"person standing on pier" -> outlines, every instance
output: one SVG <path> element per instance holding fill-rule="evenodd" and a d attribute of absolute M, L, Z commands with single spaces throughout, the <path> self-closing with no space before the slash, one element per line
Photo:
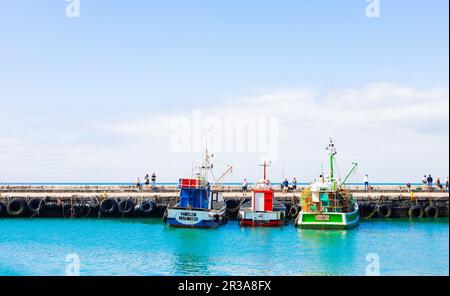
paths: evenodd
<path fill-rule="evenodd" d="M 364 177 L 364 185 L 365 191 L 368 191 L 369 189 L 369 178 L 367 173 Z"/>
<path fill-rule="evenodd" d="M 148 172 L 144 178 L 145 186 L 148 187 L 150 182 L 150 181 L 149 177 Z"/>
<path fill-rule="evenodd" d="M 248 183 L 246 179 L 245 178 L 242 184 L 243 197 L 244 196 L 246 196 L 248 191 Z"/>
<path fill-rule="evenodd" d="M 439 189 L 443 189 L 443 185 L 441 183 L 440 178 L 437 178 L 436 181 L 436 185 Z"/>
<path fill-rule="evenodd" d="M 151 178 L 152 180 L 152 188 L 155 188 L 156 184 L 156 175 L 157 174 L 153 173 Z"/>
<path fill-rule="evenodd" d="M 282 188 L 283 194 L 286 194 L 288 191 L 289 187 L 289 183 L 287 179 L 286 177 L 282 183 Z"/>
<path fill-rule="evenodd" d="M 449 177 L 447 176 L 445 180 L 445 190 L 448 191 L 449 191 Z"/>
<path fill-rule="evenodd" d="M 433 184 L 433 179 L 431 175 L 431 173 L 427 178 L 428 187 L 431 188 L 432 188 Z"/>
<path fill-rule="evenodd" d="M 293 186 L 292 187 L 293 191 L 296 192 L 297 190 L 297 181 L 295 176 L 292 181 Z"/>
<path fill-rule="evenodd" d="M 138 176 L 135 182 L 136 189 L 137 187 L 140 191 L 141 189 L 141 182 L 139 177 Z"/>

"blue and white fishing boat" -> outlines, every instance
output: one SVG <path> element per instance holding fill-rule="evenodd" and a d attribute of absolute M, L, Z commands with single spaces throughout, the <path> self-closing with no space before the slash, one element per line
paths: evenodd
<path fill-rule="evenodd" d="M 198 171 L 194 178 L 179 179 L 178 189 L 180 190 L 179 201 L 173 208 L 169 205 L 163 218 L 169 226 L 184 228 L 212 228 L 217 227 L 226 223 L 226 206 L 222 192 L 215 191 L 211 189 L 212 185 L 208 181 L 208 173 L 213 171 L 213 165 L 209 159 L 213 156 L 206 151 L 203 163 L 197 167 Z M 230 165 L 228 169 L 215 184 L 229 172 L 233 170 Z"/>

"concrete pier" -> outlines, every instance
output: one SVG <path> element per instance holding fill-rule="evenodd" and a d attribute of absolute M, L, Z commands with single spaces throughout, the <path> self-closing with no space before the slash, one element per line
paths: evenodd
<path fill-rule="evenodd" d="M 14 186 L 2 185 L 0 189 L 0 216 L 7 217 L 14 216 L 9 213 L 15 210 L 20 214 L 16 216 L 45 216 L 49 217 L 58 216 L 82 217 L 87 216 L 103 216 L 100 210 L 101 203 L 106 199 L 116 200 L 117 204 L 121 201 L 127 200 L 137 207 L 145 201 L 150 201 L 154 202 L 154 208 L 151 216 L 161 216 L 168 204 L 176 204 L 179 192 L 176 186 L 158 186 L 154 188 L 144 186 L 140 189 L 131 186 Z M 349 188 L 360 205 L 362 217 L 377 217 L 386 218 L 415 216 L 420 217 L 448 217 L 449 201 L 449 194 L 445 190 L 437 188 L 430 189 L 425 187 L 412 187 L 413 197 L 405 186 L 376 186 L 370 191 L 365 191 L 362 186 L 354 186 Z M 229 201 L 229 210 L 235 212 L 241 201 L 250 196 L 250 192 L 245 196 L 241 193 L 241 186 L 215 186 L 211 189 L 223 192 L 224 199 Z M 275 186 L 275 198 L 285 203 L 289 209 L 299 203 L 301 185 L 296 192 L 281 193 L 279 186 Z M 23 200 L 23 206 L 28 208 L 22 212 L 18 209 L 21 203 L 8 207 L 9 203 L 14 200 Z"/>

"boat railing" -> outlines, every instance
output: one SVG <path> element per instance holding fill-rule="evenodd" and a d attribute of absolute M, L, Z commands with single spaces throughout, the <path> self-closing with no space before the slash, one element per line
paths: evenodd
<path fill-rule="evenodd" d="M 179 179 L 178 188 L 181 189 L 202 189 L 207 187 L 207 183 L 206 180 L 202 179 Z"/>

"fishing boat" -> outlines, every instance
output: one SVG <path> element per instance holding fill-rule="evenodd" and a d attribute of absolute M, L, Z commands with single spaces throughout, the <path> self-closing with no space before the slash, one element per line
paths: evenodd
<path fill-rule="evenodd" d="M 335 177 L 335 157 L 337 152 L 332 140 L 330 138 L 330 142 L 327 148 L 329 156 L 330 170 L 329 175 L 325 177 L 323 171 L 321 176 L 307 188 L 302 191 L 300 203 L 301 211 L 295 220 L 295 225 L 301 228 L 336 229 L 346 229 L 354 227 L 358 225 L 360 219 L 359 208 L 358 204 L 352 195 L 344 186 L 349 177 L 353 174 L 357 167 L 357 163 L 354 163 L 351 169 L 342 182 Z"/>
<path fill-rule="evenodd" d="M 212 172 L 213 166 L 210 160 L 212 156 L 206 151 L 204 160 L 201 165 L 197 167 L 198 171 L 195 177 L 179 179 L 178 187 L 180 191 L 179 198 L 179 202 L 173 206 L 168 206 L 164 215 L 163 220 L 170 226 L 184 228 L 214 228 L 227 223 L 226 212 L 226 206 L 222 192 L 210 189 L 233 168 L 230 165 L 228 169 L 212 186 L 208 181 L 208 173 Z"/>
<path fill-rule="evenodd" d="M 276 201 L 274 198 L 274 191 L 266 175 L 266 171 L 268 165 L 265 161 L 263 165 L 264 169 L 264 179 L 257 183 L 252 190 L 252 195 L 250 200 L 242 204 L 238 215 L 238 219 L 241 226 L 265 227 L 285 225 L 286 211 L 286 206 L 280 202 Z"/>

